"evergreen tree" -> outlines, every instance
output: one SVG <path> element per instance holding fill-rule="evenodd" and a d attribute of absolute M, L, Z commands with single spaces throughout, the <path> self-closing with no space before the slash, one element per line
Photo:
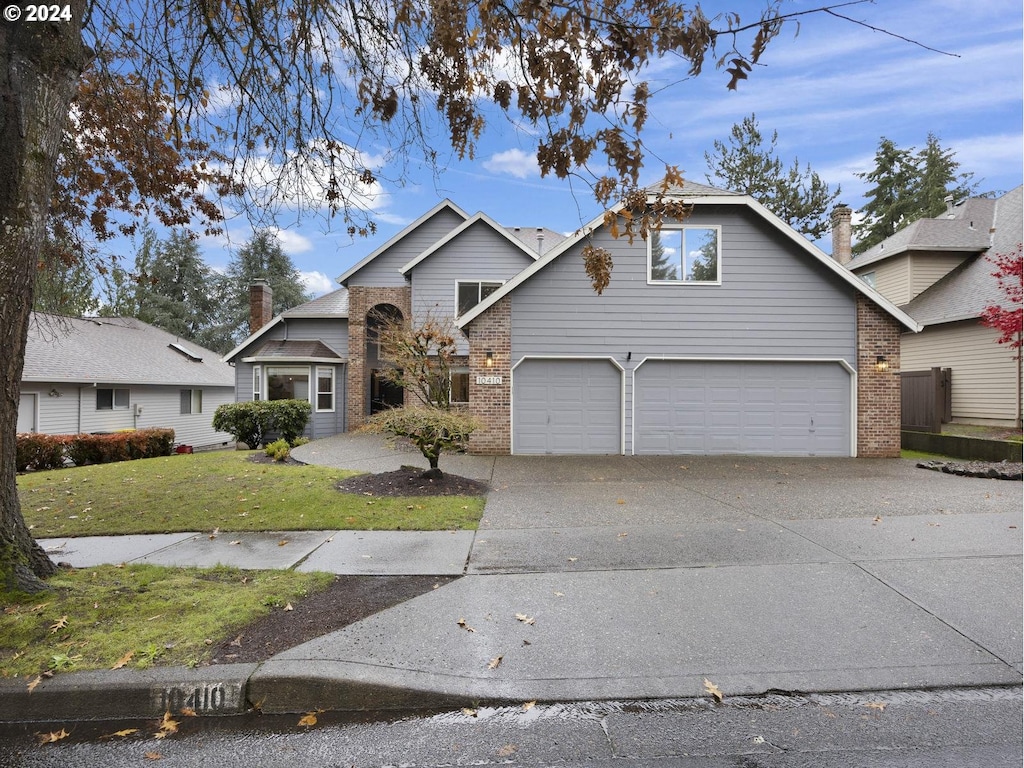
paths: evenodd
<path fill-rule="evenodd" d="M 951 194 L 959 201 L 973 194 L 976 185 L 970 183 L 973 173 L 958 173 L 959 165 L 952 150 L 942 148 L 935 134 L 929 134 L 925 148 L 917 152 L 899 147 L 892 141 L 882 136 L 875 154 L 873 170 L 856 175 L 873 185 L 864 193 L 868 201 L 861 210 L 865 221 L 853 229 L 858 239 L 852 250 L 855 255 L 863 253 L 917 219 L 937 216 L 946 210 L 945 198 Z"/>
<path fill-rule="evenodd" d="M 227 273 L 226 320 L 227 331 L 236 343 L 241 342 L 248 334 L 249 312 L 249 287 L 256 278 L 266 279 L 273 291 L 272 311 L 275 316 L 288 309 L 304 303 L 310 300 L 300 275 L 290 258 L 284 251 L 279 240 L 271 230 L 260 230 L 241 248 L 228 266 Z"/>
<path fill-rule="evenodd" d="M 94 287 L 94 275 L 81 248 L 61 237 L 59 240 L 51 234 L 44 243 L 38 269 L 32 310 L 73 317 L 85 316 L 96 312 L 100 305 Z"/>
<path fill-rule="evenodd" d="M 795 157 L 787 172 L 781 159 L 775 156 L 778 132 L 774 131 L 766 148 L 754 113 L 733 126 L 728 142 L 714 141 L 714 153 L 704 153 L 711 174 L 705 175 L 709 183 L 718 183 L 733 191 L 749 195 L 807 237 L 817 239 L 823 236 L 830 228 L 829 211 L 842 190 L 838 185 L 834 191 L 807 165 L 802 171 L 799 160 Z"/>

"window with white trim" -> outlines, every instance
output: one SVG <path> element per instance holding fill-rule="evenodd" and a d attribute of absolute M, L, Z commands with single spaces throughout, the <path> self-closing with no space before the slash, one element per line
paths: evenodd
<path fill-rule="evenodd" d="M 465 314 L 478 304 L 500 288 L 502 283 L 494 282 L 473 281 L 469 282 L 459 281 L 457 285 L 457 292 L 456 315 L 460 316 Z"/>
<path fill-rule="evenodd" d="M 125 410 L 129 408 L 130 402 L 130 389 L 106 388 L 97 388 L 96 393 L 96 410 Z"/>
<path fill-rule="evenodd" d="M 665 226 L 659 231 L 654 231 L 648 239 L 648 279 L 650 283 L 667 284 L 721 284 L 721 227 L 683 226 L 675 227 Z"/>
<path fill-rule="evenodd" d="M 335 369 L 332 367 L 318 367 L 316 369 L 317 394 L 316 405 L 316 412 L 327 412 L 335 410 L 334 396 L 335 382 Z"/>
<path fill-rule="evenodd" d="M 876 286 L 876 273 L 872 271 L 861 275 L 862 280 L 868 285 L 873 288 L 877 287 Z"/>
<path fill-rule="evenodd" d="M 202 389 L 182 389 L 180 392 L 180 415 L 202 414 Z"/>
<path fill-rule="evenodd" d="M 253 392 L 252 401 L 258 401 L 262 399 L 262 370 L 261 366 L 257 365 L 253 367 Z"/>
<path fill-rule="evenodd" d="M 311 369 L 307 366 L 267 366 L 266 373 L 267 397 L 270 401 L 287 399 L 310 400 L 310 391 L 309 378 Z"/>

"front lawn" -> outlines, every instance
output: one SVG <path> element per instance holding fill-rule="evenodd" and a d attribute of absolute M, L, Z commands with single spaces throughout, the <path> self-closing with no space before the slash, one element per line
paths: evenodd
<path fill-rule="evenodd" d="M 343 493 L 334 488 L 337 482 L 357 473 L 311 465 L 253 463 L 248 452 L 220 451 L 30 473 L 17 477 L 23 516 L 36 538 L 202 531 L 325 530 L 424 530 L 475 529 L 482 513 L 483 497 L 390 497 Z"/>

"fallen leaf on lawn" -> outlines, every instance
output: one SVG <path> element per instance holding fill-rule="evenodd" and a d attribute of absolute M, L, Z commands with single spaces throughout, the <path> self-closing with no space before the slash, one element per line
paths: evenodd
<path fill-rule="evenodd" d="M 879 711 L 884 711 L 887 706 L 887 702 L 870 702 L 863 705 L 869 708 L 875 709 Z"/>
<path fill-rule="evenodd" d="M 461 618 L 457 621 L 457 625 L 462 628 L 469 632 L 474 633 L 477 631 L 466 623 L 465 618 Z"/>
<path fill-rule="evenodd" d="M 534 701 L 525 702 L 522 706 L 523 711 L 528 711 L 535 707 L 537 703 L 535 699 Z"/>
<path fill-rule="evenodd" d="M 708 679 L 704 678 L 704 689 L 709 693 L 720 703 L 723 701 L 724 695 L 717 685 L 716 685 Z"/>
<path fill-rule="evenodd" d="M 518 612 L 515 616 L 516 619 L 521 622 L 528 625 L 535 625 L 535 618 L 526 615 Z"/>
<path fill-rule="evenodd" d="M 503 657 L 501 654 L 490 661 L 488 665 L 487 664 L 487 669 L 492 670 L 496 669 L 502 663 Z"/>
<path fill-rule="evenodd" d="M 509 757 L 517 751 L 517 747 L 511 744 L 507 744 L 498 750 L 497 755 L 499 757 Z"/>
<path fill-rule="evenodd" d="M 311 727 L 316 725 L 318 721 L 318 716 L 319 710 L 307 713 L 298 721 L 297 725 L 303 727 Z"/>
<path fill-rule="evenodd" d="M 150 751 L 145 753 L 144 757 L 149 760 L 159 760 L 163 758 L 162 754 L 155 752 Z"/>
<path fill-rule="evenodd" d="M 61 629 L 66 628 L 68 624 L 68 616 L 64 615 L 49 627 L 51 634 L 55 633 Z"/>
<path fill-rule="evenodd" d="M 70 735 L 63 727 L 59 732 L 41 733 L 36 733 L 39 744 L 54 743 L 68 737 Z"/>
<path fill-rule="evenodd" d="M 43 676 L 39 675 L 27 684 L 27 689 L 29 693 L 32 693 L 36 687 L 40 684 Z"/>
<path fill-rule="evenodd" d="M 153 621 L 162 617 L 164 615 L 162 614 L 157 614 L 159 615 L 155 615 L 148 618 L 147 621 Z"/>
<path fill-rule="evenodd" d="M 139 732 L 139 729 L 135 728 L 128 728 L 130 729 L 125 729 L 109 734 L 105 734 L 100 737 L 101 739 L 116 738 L 123 738 Z"/>
<path fill-rule="evenodd" d="M 287 603 L 283 610 L 287 612 L 293 611 L 294 609 L 291 603 L 289 603 L 291 602 Z"/>
<path fill-rule="evenodd" d="M 128 651 L 125 655 L 120 658 L 111 668 L 113 670 L 120 669 L 126 666 L 131 659 L 132 659 L 134 655 L 134 651 Z"/>

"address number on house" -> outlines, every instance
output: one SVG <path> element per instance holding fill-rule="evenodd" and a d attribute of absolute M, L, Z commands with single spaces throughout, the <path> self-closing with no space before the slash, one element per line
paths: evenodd
<path fill-rule="evenodd" d="M 501 385 L 503 382 L 503 376 L 476 376 L 476 384 L 481 385 Z"/>

